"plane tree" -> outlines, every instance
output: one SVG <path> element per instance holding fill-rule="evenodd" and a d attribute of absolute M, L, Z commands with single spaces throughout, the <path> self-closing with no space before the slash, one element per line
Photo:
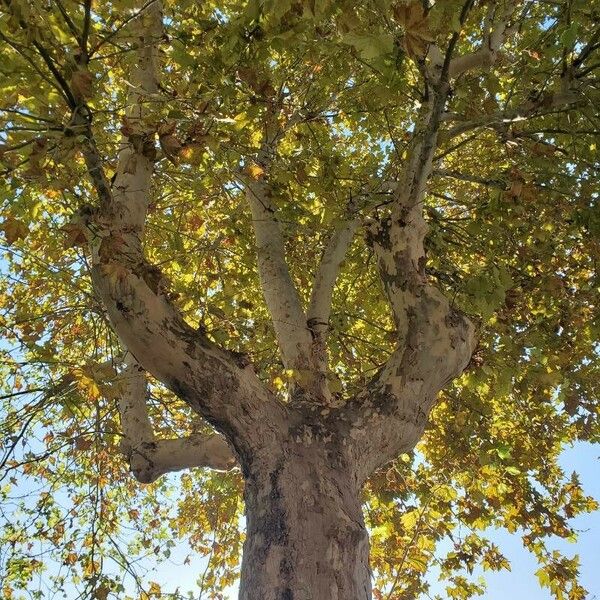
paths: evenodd
<path fill-rule="evenodd" d="M 418 2 L 308 0 L 196 2 L 121 0 L 101 2 L 3 0 L 0 14 L 3 244 L 2 325 L 7 331 L 2 368 L 6 383 L 3 399 L 4 598 L 75 586 L 85 598 L 125 597 L 136 584 L 142 597 L 161 597 L 160 585 L 139 574 L 137 559 L 146 554 L 166 560 L 180 538 L 208 560 L 200 586 L 215 598 L 239 575 L 242 599 L 416 598 L 427 592 L 433 567 L 446 582 L 447 597 L 468 598 L 483 590 L 472 570 L 510 568 L 500 549 L 485 534 L 491 526 L 519 533 L 540 564 L 537 576 L 556 598 L 584 598 L 576 559 L 553 550 L 550 537 L 576 538 L 570 518 L 596 507 L 574 475 L 563 473 L 557 460 L 566 443 L 597 439 L 599 213 L 597 176 L 599 10 L 596 2 L 524 2 L 513 0 Z"/>

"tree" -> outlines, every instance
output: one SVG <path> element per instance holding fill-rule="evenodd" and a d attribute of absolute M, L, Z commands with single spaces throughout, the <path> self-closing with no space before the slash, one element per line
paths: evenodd
<path fill-rule="evenodd" d="M 599 5 L 594 1 L 523 2 L 512 0 L 426 2 L 252 0 L 248 2 L 3 0 L 0 27 L 2 62 L 3 271 L 2 322 L 8 333 L 5 355 L 3 498 L 8 508 L 3 533 L 4 598 L 35 586 L 37 572 L 59 591 L 71 580 L 89 598 L 123 597 L 124 589 L 109 558 L 136 580 L 135 557 L 149 550 L 167 559 L 175 537 L 187 537 L 196 551 L 212 556 L 201 585 L 214 596 L 237 577 L 242 485 L 246 523 L 240 586 L 241 599 L 372 598 L 413 598 L 427 590 L 426 572 L 437 560 L 450 598 L 471 598 L 482 586 L 466 576 L 474 567 L 509 568 L 500 550 L 484 536 L 490 525 L 518 531 L 541 565 L 537 576 L 556 598 L 583 598 L 576 561 L 552 550 L 549 536 L 576 537 L 569 519 L 597 506 L 556 463 L 563 446 L 578 439 L 597 441 L 599 212 L 597 176 Z M 145 581 L 144 597 L 159 597 L 160 587 Z M 435 553 L 444 539 L 453 544 L 444 557 Z M 140 483 L 128 478 L 122 454 Z M 198 466 L 176 478 L 161 475 Z M 160 494 L 179 494 L 171 504 Z"/>

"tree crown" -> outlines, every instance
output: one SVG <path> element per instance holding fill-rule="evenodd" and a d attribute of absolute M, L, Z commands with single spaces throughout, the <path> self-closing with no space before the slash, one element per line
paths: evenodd
<path fill-rule="evenodd" d="M 4 481 L 0 493 L 9 506 L 3 531 L 5 589 L 25 589 L 42 568 L 46 552 L 65 569 L 47 576 L 59 588 L 68 577 L 100 598 L 120 591 L 105 557 L 144 554 L 149 547 L 169 558 L 168 536 L 186 538 L 195 550 L 212 553 L 204 590 L 220 590 L 234 580 L 240 543 L 241 480 L 238 473 L 190 472 L 139 488 L 129 479 L 118 450 L 122 440 L 116 400 L 123 392 L 123 349 L 91 280 L 92 254 L 100 255 L 108 285 L 118 286 L 129 267 L 116 260 L 135 227 L 115 234 L 104 211 L 101 187 L 116 195 L 119 182 L 138 176 L 143 160 L 152 164 L 145 227 L 143 280 L 151 291 L 167 299 L 201 338 L 252 363 L 258 377 L 284 405 L 297 390 L 326 390 L 329 406 L 344 406 L 380 374 L 412 323 L 382 255 L 400 188 L 411 190 L 404 208 L 424 214 L 423 237 L 415 242 L 419 276 L 436 284 L 457 314 L 468 314 L 477 327 L 478 346 L 465 373 L 441 393 L 417 452 L 404 455 L 372 476 L 365 487 L 366 517 L 373 533 L 372 563 L 381 597 L 403 597 L 424 591 L 427 566 L 438 559 L 451 597 L 468 598 L 481 590 L 462 571 L 508 566 L 500 551 L 483 533 L 491 525 L 522 531 L 524 543 L 540 561 L 539 579 L 557 597 L 584 598 L 577 580 L 577 561 L 551 551 L 549 536 L 575 537 L 569 518 L 597 506 L 582 490 L 576 475 L 565 475 L 556 462 L 563 446 L 577 440 L 597 441 L 599 243 L 597 74 L 600 33 L 597 2 L 443 2 L 337 1 L 163 2 L 163 17 L 154 38 L 140 38 L 136 22 L 152 32 L 155 2 L 3 2 L 0 16 L 1 67 L 0 152 L 3 245 L 0 324 L 8 331 L 3 351 Z M 157 379 L 150 380 L 149 413 L 157 438 L 211 432 L 209 423 Z M 269 296 L 259 268 L 261 248 L 272 247 L 274 223 L 281 255 L 290 275 Z M 306 339 L 324 339 L 320 383 L 302 350 L 295 310 L 307 321 Z M 160 76 L 150 84 L 139 74 L 145 43 Z M 454 550 L 436 559 L 436 548 L 443 539 L 451 539 Z M 40 487 L 40 493 L 19 499 L 21 485 Z M 291 288 L 299 302 L 276 308 Z M 119 541 L 120 531 L 134 524 L 140 531 Z M 177 506 L 164 506 L 163 497 L 177 493 Z M 40 540 L 45 554 L 34 554 L 31 543 Z M 134 150 L 122 161 L 123 139 Z"/>

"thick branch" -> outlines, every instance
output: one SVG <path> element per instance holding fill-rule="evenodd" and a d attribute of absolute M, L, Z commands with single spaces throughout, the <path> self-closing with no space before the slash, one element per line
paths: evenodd
<path fill-rule="evenodd" d="M 351 424 L 349 434 L 362 471 L 361 477 L 366 478 L 374 469 L 414 446 L 422 434 L 429 412 L 438 393 L 447 383 L 460 374 L 469 361 L 475 345 L 474 327 L 467 318 L 453 308 L 443 294 L 428 281 L 425 271 L 426 262 L 424 240 L 427 229 L 423 213 L 426 184 L 432 173 L 432 166 L 442 115 L 450 91 L 449 81 L 452 55 L 460 34 L 454 33 L 450 41 L 436 81 L 432 83 L 429 101 L 425 103 L 409 149 L 406 164 L 398 185 L 390 214 L 370 224 L 367 237 L 374 250 L 385 291 L 391 306 L 398 334 L 398 347 L 365 391 L 343 408 L 341 418 Z M 464 22 L 473 2 L 466 0 L 459 21 Z"/>
<path fill-rule="evenodd" d="M 280 225 L 275 215 L 277 211 L 272 201 L 270 188 L 266 180 L 252 180 L 245 176 L 246 194 L 251 210 L 256 243 L 258 269 L 262 288 L 266 303 L 270 313 L 284 364 L 288 369 L 308 369 L 311 340 L 306 318 L 297 289 L 291 277 L 285 257 L 284 240 Z"/>
<path fill-rule="evenodd" d="M 121 447 L 130 463 L 131 470 L 140 482 L 150 483 L 165 473 L 195 467 L 205 467 L 218 470 L 228 470 L 236 465 L 236 460 L 224 437 L 217 435 L 193 435 L 185 438 L 156 440 L 147 411 L 146 399 L 147 387 L 145 372 L 129 354 L 128 366 L 124 373 L 124 389 L 119 402 L 119 408 L 124 437 Z"/>
<path fill-rule="evenodd" d="M 166 282 L 159 271 L 145 260 L 142 247 L 143 229 L 151 194 L 150 189 L 155 153 L 155 134 L 145 122 L 147 101 L 158 93 L 157 71 L 159 55 L 157 46 L 162 36 L 162 16 L 159 2 L 145 4 L 146 9 L 130 24 L 134 29 L 132 36 L 138 48 L 138 60 L 130 78 L 131 88 L 116 177 L 112 189 L 108 185 L 88 123 L 84 123 L 87 138 L 84 151 L 89 172 L 101 201 L 100 211 L 90 217 L 91 225 L 102 233 L 93 242 L 92 278 L 95 290 L 102 300 L 114 329 L 125 346 L 145 369 L 185 401 L 232 441 L 239 456 L 244 456 L 251 450 L 247 445 L 250 434 L 261 424 L 281 417 L 282 409 L 260 382 L 246 360 L 218 346 L 188 325 L 170 299 Z M 171 444 L 171 450 L 179 457 L 179 451 Z"/>
<path fill-rule="evenodd" d="M 431 285 L 425 286 L 409 311 L 406 342 L 396 350 L 383 368 L 365 390 L 343 408 L 340 418 L 350 424 L 348 435 L 361 468 L 361 478 L 365 479 L 377 468 L 395 458 L 401 453 L 412 450 L 423 434 L 429 413 L 439 392 L 464 370 L 469 362 L 476 344 L 474 327 L 467 317 L 452 307 L 440 291 Z"/>
<path fill-rule="evenodd" d="M 256 242 L 258 269 L 265 300 L 271 316 L 284 364 L 289 369 L 305 370 L 309 368 L 311 339 L 300 297 L 290 274 L 285 255 L 285 248 L 282 230 L 276 215 L 277 210 L 273 201 L 272 192 L 269 182 L 269 170 L 279 142 L 285 130 L 278 122 L 274 109 L 269 108 L 265 121 L 265 131 L 262 145 L 256 160 L 256 175 L 246 174 L 240 177 L 246 191 L 246 196 L 251 210 Z"/>
<path fill-rule="evenodd" d="M 308 319 L 312 329 L 316 330 L 321 326 L 327 327 L 330 314 L 333 290 L 342 264 L 360 221 L 357 217 L 344 222 L 333 234 L 329 240 L 320 262 L 313 286 L 308 312 Z"/>
<path fill-rule="evenodd" d="M 395 190 L 395 196 L 391 212 L 386 218 L 374 221 L 369 225 L 368 240 L 373 248 L 386 295 L 391 306 L 400 343 L 406 338 L 408 325 L 408 312 L 414 304 L 417 294 L 425 283 L 424 269 L 425 265 L 424 239 L 428 229 L 423 214 L 423 202 L 427 182 L 430 177 L 442 114 L 449 91 L 447 76 L 449 50 L 440 77 L 433 90 L 433 97 L 423 106 L 419 123 L 409 147 L 407 160 L 401 177 Z"/>
<path fill-rule="evenodd" d="M 321 348 L 318 359 L 320 370 L 325 372 L 327 367 L 327 361 L 325 345 L 332 303 L 332 295 L 340 269 L 352 241 L 355 232 L 360 222 L 358 218 L 354 217 L 343 222 L 341 226 L 337 228 L 329 240 L 320 262 L 313 286 L 307 316 L 307 323 L 315 339 L 315 343 L 319 344 Z"/>
<path fill-rule="evenodd" d="M 154 432 L 148 415 L 146 403 L 147 389 L 147 383 L 145 373 L 132 356 L 128 354 L 127 367 L 122 375 L 123 390 L 119 400 L 119 410 L 123 432 L 126 439 L 131 448 L 136 448 L 145 442 L 154 441 Z"/>

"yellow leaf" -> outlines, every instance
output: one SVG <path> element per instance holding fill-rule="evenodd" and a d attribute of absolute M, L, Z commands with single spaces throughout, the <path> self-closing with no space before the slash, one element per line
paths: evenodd
<path fill-rule="evenodd" d="M 418 510 L 411 510 L 402 515 L 401 520 L 404 527 L 408 530 L 410 530 L 414 528 L 418 520 L 420 515 Z"/>
<path fill-rule="evenodd" d="M 245 170 L 248 175 L 254 180 L 258 180 L 262 178 L 264 174 L 264 169 L 260 166 L 256 164 L 252 164 L 247 166 Z"/>

